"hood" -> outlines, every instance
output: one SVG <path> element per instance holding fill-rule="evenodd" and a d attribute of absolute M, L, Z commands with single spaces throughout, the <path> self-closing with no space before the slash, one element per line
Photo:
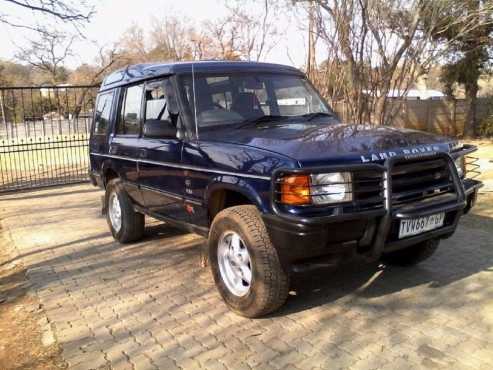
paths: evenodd
<path fill-rule="evenodd" d="M 224 129 L 201 133 L 201 139 L 234 143 L 259 148 L 287 156 L 298 161 L 302 166 L 328 164 L 339 161 L 343 158 L 349 162 L 381 162 L 390 156 L 419 154 L 433 152 L 448 152 L 455 143 L 453 140 L 440 136 L 420 131 L 382 126 L 375 126 L 332 123 L 327 124 L 306 122 L 281 124 L 265 124 L 237 129 Z"/>

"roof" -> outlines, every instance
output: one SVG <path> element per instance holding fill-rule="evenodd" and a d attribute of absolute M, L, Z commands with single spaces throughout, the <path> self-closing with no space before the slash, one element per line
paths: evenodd
<path fill-rule="evenodd" d="M 437 90 L 428 89 L 422 90 L 415 89 L 411 89 L 406 92 L 401 90 L 392 90 L 388 93 L 387 97 L 399 97 L 403 96 L 408 99 L 418 99 L 422 100 L 431 99 L 442 98 L 446 95 Z"/>
<path fill-rule="evenodd" d="M 241 61 L 189 61 L 185 62 L 157 63 L 151 63 L 131 65 L 123 69 L 114 72 L 108 75 L 102 83 L 101 90 L 104 90 L 150 78 L 173 74 L 186 73 L 191 73 L 193 68 L 195 73 L 246 72 L 253 72 L 288 73 L 302 75 L 303 73 L 294 67 L 278 64 Z"/>
<path fill-rule="evenodd" d="M 437 90 L 427 89 L 412 89 L 406 90 L 392 89 L 387 93 L 387 97 L 392 98 L 402 98 L 414 100 L 415 99 L 423 100 L 430 99 L 440 99 L 445 97 L 445 94 Z M 380 96 L 380 91 L 363 90 L 364 94 Z"/>

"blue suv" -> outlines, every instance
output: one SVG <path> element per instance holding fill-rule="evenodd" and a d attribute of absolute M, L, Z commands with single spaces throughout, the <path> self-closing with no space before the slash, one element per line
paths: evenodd
<path fill-rule="evenodd" d="M 144 214 L 208 238 L 208 258 L 217 288 L 229 307 L 244 316 L 257 317 L 277 310 L 287 299 L 291 273 L 332 265 L 354 258 L 406 265 L 417 263 L 432 255 L 441 240 L 454 234 L 461 216 L 473 206 L 481 183 L 471 178 L 466 158 L 476 147 L 427 133 L 381 126 L 342 124 L 334 112 L 299 70 L 284 65 L 244 62 L 203 61 L 163 64 L 140 64 L 112 73 L 103 82 L 97 100 L 90 141 L 90 175 L 93 183 L 104 188 L 108 224 L 115 239 L 123 243 L 139 240 L 144 235 Z"/>

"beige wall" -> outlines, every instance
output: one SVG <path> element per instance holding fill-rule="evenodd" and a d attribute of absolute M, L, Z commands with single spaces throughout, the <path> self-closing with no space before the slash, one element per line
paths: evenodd
<path fill-rule="evenodd" d="M 464 126 L 466 114 L 464 99 L 459 99 L 454 101 L 442 100 L 407 100 L 390 104 L 401 104 L 398 113 L 394 121 L 393 126 L 427 131 L 450 136 L 462 137 L 464 130 Z M 488 101 L 484 98 L 478 98 L 477 113 L 479 121 L 485 117 L 488 112 Z M 346 106 L 344 102 L 336 102 L 333 107 L 342 119 L 347 122 Z"/>

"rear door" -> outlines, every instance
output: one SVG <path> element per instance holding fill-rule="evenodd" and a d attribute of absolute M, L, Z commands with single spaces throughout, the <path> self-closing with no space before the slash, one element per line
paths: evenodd
<path fill-rule="evenodd" d="M 101 93 L 97 96 L 93 124 L 91 131 L 90 147 L 90 151 L 94 153 L 107 153 L 108 137 L 107 139 L 110 123 L 111 111 L 113 103 L 114 91 L 113 90 Z"/>
<path fill-rule="evenodd" d="M 124 183 L 125 188 L 132 199 L 138 204 L 142 205 L 143 201 L 141 193 L 138 187 L 138 167 L 137 162 L 141 154 L 140 141 L 143 108 L 142 105 L 144 84 L 138 84 L 123 88 L 120 94 L 119 111 L 116 127 L 114 135 L 110 141 L 109 154 L 112 156 L 115 169 Z"/>
<path fill-rule="evenodd" d="M 185 210 L 183 201 L 185 182 L 185 171 L 181 168 L 183 141 L 175 135 L 170 137 L 150 138 L 143 137 L 142 140 L 139 164 L 139 178 L 146 208 L 155 213 L 179 221 L 189 221 L 189 215 Z M 144 98 L 144 125 L 146 120 L 156 120 L 172 122 L 175 127 L 178 118 L 176 112 L 172 107 L 175 103 L 174 89 L 170 79 L 166 78 L 146 83 Z"/>
<path fill-rule="evenodd" d="M 114 95 L 114 91 L 112 89 L 111 91 L 100 93 L 97 98 L 95 108 L 93 124 L 91 130 L 89 144 L 91 175 L 101 177 L 101 167 L 104 159 L 103 155 L 108 154 L 108 138 L 111 119 Z"/>

